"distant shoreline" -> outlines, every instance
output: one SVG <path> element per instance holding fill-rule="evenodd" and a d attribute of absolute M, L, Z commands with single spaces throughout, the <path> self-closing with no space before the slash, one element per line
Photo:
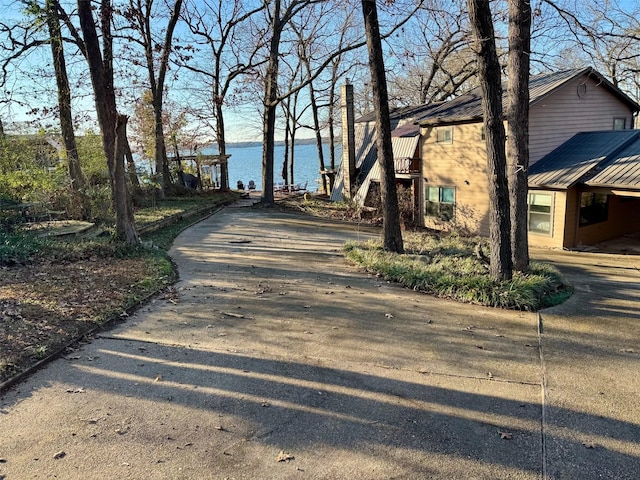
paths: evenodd
<path fill-rule="evenodd" d="M 252 141 L 248 142 L 227 142 L 226 145 L 227 148 L 240 148 L 255 147 L 262 146 L 262 141 Z M 299 139 L 295 141 L 296 145 L 316 145 L 316 138 L 306 138 L 304 139 Z M 284 146 L 284 141 L 280 140 L 275 142 L 275 146 Z M 321 142 L 326 145 L 330 142 L 324 137 Z M 336 145 L 339 145 L 339 142 L 336 142 Z"/>

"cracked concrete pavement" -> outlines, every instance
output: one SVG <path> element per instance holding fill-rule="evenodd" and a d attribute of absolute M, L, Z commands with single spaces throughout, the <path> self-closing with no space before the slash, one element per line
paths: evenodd
<path fill-rule="evenodd" d="M 576 283 L 577 293 L 568 303 L 541 313 L 544 334 L 538 335 L 538 314 L 498 310 L 449 302 L 400 288 L 346 265 L 340 249 L 346 240 L 376 238 L 379 230 L 266 209 L 254 209 L 241 202 L 184 231 L 170 252 L 179 266 L 180 278 L 174 290 L 153 300 L 122 324 L 47 366 L 0 397 L 0 479 L 46 478 L 189 479 L 389 479 L 489 479 L 640 478 L 640 416 L 638 374 L 640 321 L 638 311 L 637 272 L 628 266 L 639 257 L 598 257 L 590 268 L 587 254 L 541 251 L 533 255 L 551 258 Z"/>

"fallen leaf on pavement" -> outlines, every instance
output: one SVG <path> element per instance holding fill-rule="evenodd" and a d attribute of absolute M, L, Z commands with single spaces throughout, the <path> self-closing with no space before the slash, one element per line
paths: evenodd
<path fill-rule="evenodd" d="M 278 455 L 276 459 L 276 462 L 287 462 L 289 461 L 294 460 L 295 457 L 294 456 L 283 451 L 281 451 Z"/>

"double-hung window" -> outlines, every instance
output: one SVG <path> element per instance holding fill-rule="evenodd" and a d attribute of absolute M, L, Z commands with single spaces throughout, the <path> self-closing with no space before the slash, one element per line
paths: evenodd
<path fill-rule="evenodd" d="M 428 186 L 426 189 L 426 215 L 444 221 L 450 221 L 454 218 L 455 198 L 455 187 L 436 187 Z"/>
<path fill-rule="evenodd" d="M 552 208 L 553 198 L 551 193 L 536 193 L 528 193 L 528 231 L 541 234 L 551 235 L 553 221 Z"/>

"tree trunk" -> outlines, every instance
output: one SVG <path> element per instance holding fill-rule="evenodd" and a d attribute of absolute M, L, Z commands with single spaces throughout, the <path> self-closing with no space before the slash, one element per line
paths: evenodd
<path fill-rule="evenodd" d="M 512 276 L 512 261 L 511 257 L 509 195 L 506 172 L 505 133 L 503 121 L 501 71 L 496 51 L 494 31 L 489 2 L 485 0 L 467 0 L 471 26 L 474 34 L 480 84 L 482 92 L 482 105 L 486 138 L 489 183 L 488 187 L 490 204 L 489 212 L 491 249 L 490 256 L 490 274 L 495 281 L 509 280 Z"/>
<path fill-rule="evenodd" d="M 378 160 L 381 167 L 381 196 L 383 215 L 383 244 L 385 250 L 398 253 L 404 252 L 395 179 L 395 168 L 392 149 L 391 134 L 391 125 L 389 112 L 388 97 L 382 47 L 375 0 L 362 0 L 362 6 L 369 57 L 374 106 L 376 121 Z"/>
<path fill-rule="evenodd" d="M 135 195 L 139 195 L 141 192 L 141 186 L 137 174 L 135 162 L 133 157 L 127 137 L 125 136 L 126 143 L 125 146 L 125 156 L 127 164 L 127 172 L 129 177 L 129 181 L 132 186 L 132 190 Z"/>
<path fill-rule="evenodd" d="M 145 54 L 149 76 L 150 88 L 153 99 L 155 130 L 156 172 L 159 176 L 161 187 L 161 195 L 164 195 L 171 184 L 171 178 L 164 137 L 163 120 L 163 103 L 164 85 L 172 43 L 174 29 L 179 19 L 183 0 L 176 0 L 171 13 L 165 32 L 164 41 L 162 45 L 162 54 L 159 62 L 157 80 L 155 76 L 154 50 L 160 46 L 152 41 L 150 21 L 151 7 L 146 10 L 143 24 L 140 29 L 145 39 Z"/>
<path fill-rule="evenodd" d="M 221 156 L 226 154 L 226 142 L 224 122 L 223 111 L 221 102 L 216 102 L 215 108 L 216 110 L 216 139 L 218 147 L 218 152 Z M 220 169 L 220 190 L 225 191 L 229 190 L 229 178 L 227 161 L 221 158 Z"/>
<path fill-rule="evenodd" d="M 508 123 L 507 149 L 509 161 L 509 190 L 511 206 L 511 235 L 513 266 L 516 271 L 527 271 L 529 264 L 528 239 L 528 203 L 529 127 L 529 84 L 530 66 L 531 4 L 530 0 L 509 0 L 509 51 L 508 74 L 509 79 L 507 119 Z"/>
<path fill-rule="evenodd" d="M 82 192 L 86 185 L 86 181 L 82 171 L 79 159 L 74 130 L 71 107 L 71 97 L 60 27 L 58 16 L 58 0 L 46 0 L 46 15 L 49 34 L 58 94 L 58 102 L 61 130 L 66 152 L 69 176 L 73 190 L 77 192 Z M 83 201 L 82 216 L 86 217 L 87 209 L 86 201 Z"/>
<path fill-rule="evenodd" d="M 313 123 L 317 146 L 320 172 L 324 172 L 326 169 L 324 156 L 322 134 L 320 127 L 318 105 L 317 107 L 315 96 L 315 91 L 312 84 L 309 84 L 310 94 L 310 99 L 313 119 Z M 327 176 L 325 173 L 321 173 L 321 188 L 322 192 L 327 194 L 330 192 L 330 188 Z"/>
<path fill-rule="evenodd" d="M 115 164 L 115 181 L 116 187 L 115 206 L 116 212 L 121 212 L 116 217 L 116 231 L 122 240 L 130 244 L 134 244 L 138 242 L 138 235 L 135 227 L 133 210 L 128 191 L 124 167 L 124 160 L 128 147 L 128 143 L 126 133 L 126 127 L 128 119 L 127 115 L 118 115 L 116 127 Z"/>
<path fill-rule="evenodd" d="M 282 167 L 281 174 L 285 187 L 286 187 L 290 184 L 289 179 L 288 173 L 289 153 L 290 133 L 289 122 L 289 118 L 287 118 L 286 123 L 284 143 L 284 151 Z M 289 101 L 289 99 L 286 100 Z"/>
<path fill-rule="evenodd" d="M 89 68 L 95 99 L 98 122 L 101 128 L 103 148 L 109 171 L 113 205 L 116 216 L 116 237 L 125 239 L 128 243 L 135 244 L 138 240 L 133 217 L 127 207 L 130 203 L 126 186 L 124 175 L 123 156 L 116 157 L 116 137 L 117 115 L 112 62 L 113 57 L 111 29 L 112 9 L 109 0 L 102 0 L 100 7 L 100 17 L 102 29 L 103 51 L 101 50 L 92 11 L 91 0 L 78 0 L 78 14 L 85 43 Z"/>
<path fill-rule="evenodd" d="M 164 137 L 164 131 L 162 119 L 162 95 L 157 93 L 156 93 L 153 101 L 155 130 L 155 150 L 156 174 L 158 177 L 158 182 L 160 185 L 160 193 L 161 197 L 164 197 L 171 183 L 171 179 Z"/>
<path fill-rule="evenodd" d="M 329 196 L 333 190 L 334 185 L 336 165 L 335 146 L 334 114 L 335 106 L 335 86 L 331 84 L 329 95 L 329 109 L 328 113 L 329 123 L 329 168 L 332 172 L 329 176 L 329 190 L 326 192 Z"/>
<path fill-rule="evenodd" d="M 275 128 L 277 101 L 277 89 L 279 53 L 279 48 L 282 29 L 280 14 L 281 0 L 274 0 L 271 26 L 272 36 L 270 41 L 269 58 L 267 66 L 265 82 L 265 91 L 263 121 L 263 144 L 262 167 L 262 194 L 261 201 L 266 207 L 271 207 L 275 205 L 273 188 L 274 182 L 274 166 Z"/>
<path fill-rule="evenodd" d="M 290 135 L 289 152 L 289 179 L 290 191 L 292 191 L 293 186 L 295 182 L 294 175 L 295 146 L 296 128 L 294 124 L 291 129 Z M 295 123 L 295 118 L 291 118 L 292 123 Z"/>

